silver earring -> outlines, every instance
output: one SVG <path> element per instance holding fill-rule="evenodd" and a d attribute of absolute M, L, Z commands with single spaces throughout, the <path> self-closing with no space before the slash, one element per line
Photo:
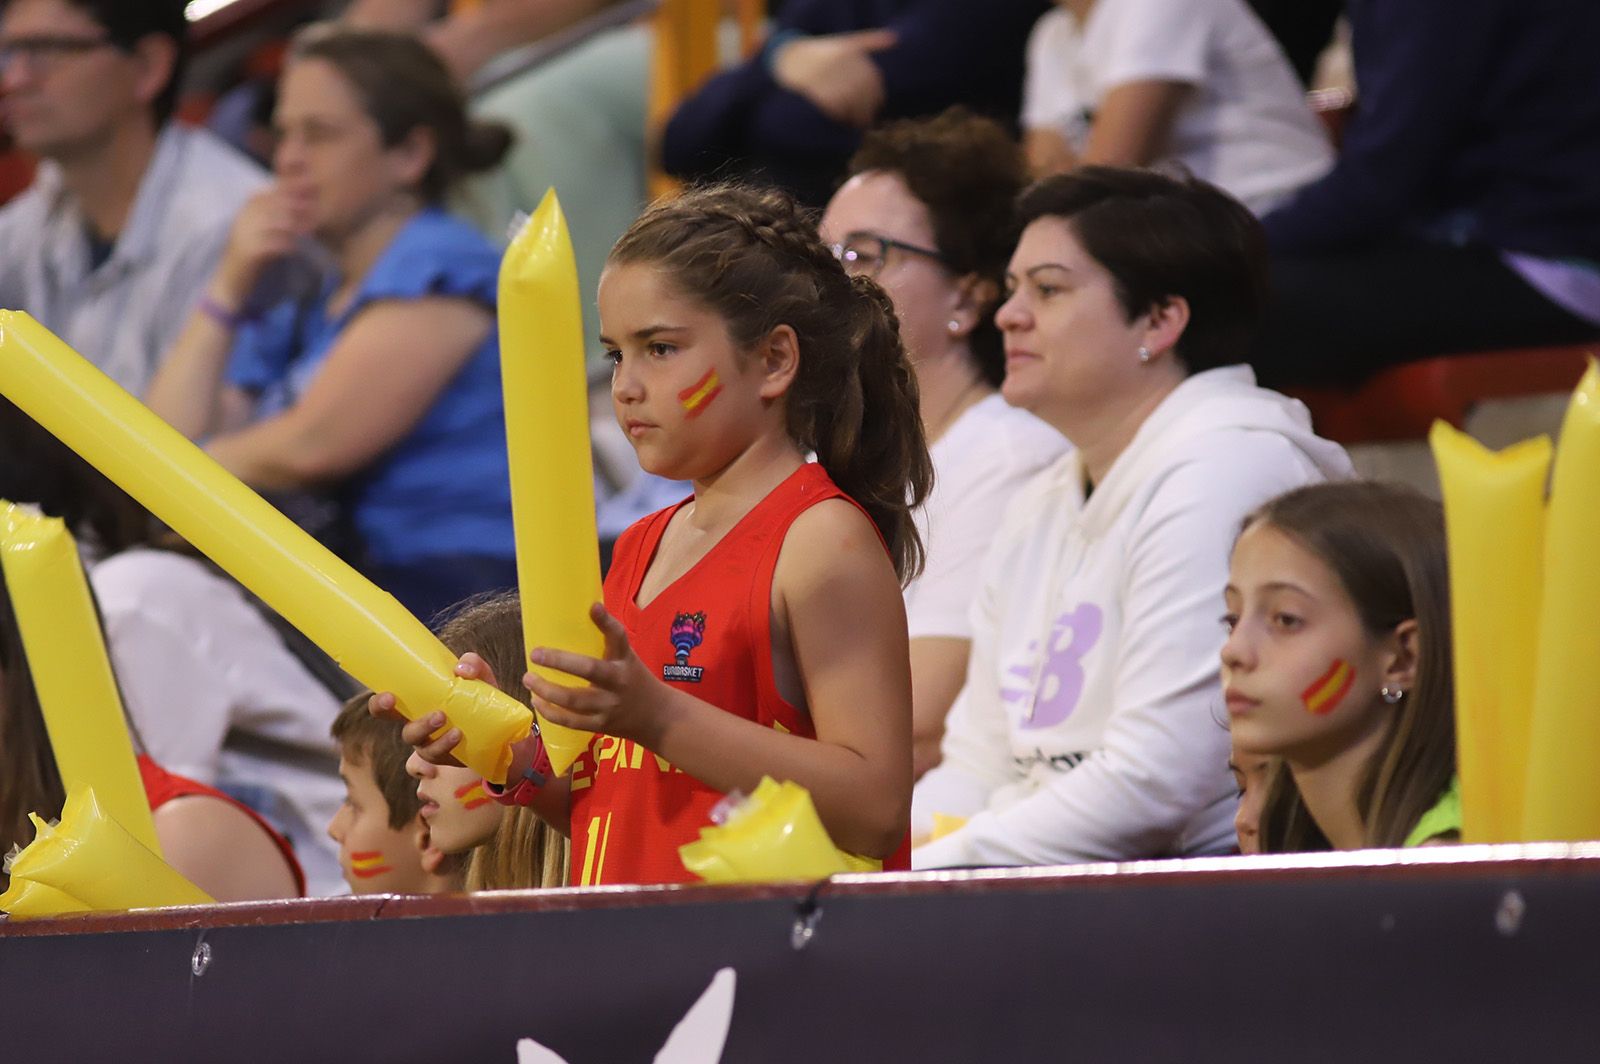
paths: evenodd
<path fill-rule="evenodd" d="M 1403 689 L 1396 687 L 1383 686 L 1380 690 L 1380 696 L 1385 703 L 1392 705 L 1399 703 L 1404 697 L 1405 693 Z"/>
<path fill-rule="evenodd" d="M 1143 364 L 1147 364 L 1151 361 L 1152 355 L 1151 351 L 1146 346 L 1141 346 L 1138 350 L 1138 355 L 1139 361 Z"/>
<path fill-rule="evenodd" d="M 961 324 L 957 319 L 952 319 L 947 322 L 947 328 L 950 333 L 954 334 L 959 332 L 961 328 Z"/>

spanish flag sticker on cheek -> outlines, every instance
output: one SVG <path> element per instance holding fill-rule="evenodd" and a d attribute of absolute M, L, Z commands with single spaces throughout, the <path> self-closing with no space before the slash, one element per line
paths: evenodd
<path fill-rule="evenodd" d="M 354 875 L 360 878 L 370 878 L 393 870 L 392 866 L 385 864 L 381 851 L 366 851 L 351 853 L 351 870 Z"/>
<path fill-rule="evenodd" d="M 680 402 L 690 419 L 696 418 L 707 409 L 720 393 L 722 384 L 716 371 L 713 367 L 699 381 L 677 394 Z"/>
<path fill-rule="evenodd" d="M 480 779 L 454 790 L 454 797 L 468 810 L 474 810 L 487 804 L 492 800 L 484 790 L 483 783 Z"/>
<path fill-rule="evenodd" d="M 1352 686 L 1355 672 L 1349 663 L 1338 658 L 1330 665 L 1329 669 L 1302 692 L 1301 699 L 1307 710 L 1316 715 L 1323 715 L 1330 712 L 1339 705 Z"/>

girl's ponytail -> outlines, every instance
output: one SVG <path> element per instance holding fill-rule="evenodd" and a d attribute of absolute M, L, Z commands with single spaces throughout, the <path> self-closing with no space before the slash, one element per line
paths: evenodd
<path fill-rule="evenodd" d="M 821 382 L 828 392 L 806 407 L 814 421 L 807 433 L 820 462 L 837 485 L 863 507 L 883 536 L 903 584 L 920 573 L 925 554 L 911 511 L 928 496 L 933 475 L 920 415 L 916 381 L 899 335 L 898 322 L 888 295 L 870 278 L 854 278 L 851 283 L 849 316 L 855 357 L 845 379 L 836 384 Z"/>

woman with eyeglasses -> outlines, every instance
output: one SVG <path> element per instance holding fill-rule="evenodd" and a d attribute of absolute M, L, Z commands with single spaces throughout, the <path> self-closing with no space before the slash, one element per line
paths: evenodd
<path fill-rule="evenodd" d="M 1031 415 L 1008 405 L 996 391 L 1004 375 L 1004 352 L 992 315 L 1000 300 L 1004 266 L 1014 242 L 1010 218 L 1013 200 L 1025 184 L 1020 149 L 997 123 L 955 108 L 936 118 L 893 123 L 868 134 L 850 166 L 850 177 L 830 200 L 820 230 L 850 272 L 873 277 L 890 294 L 918 382 L 921 414 L 935 470 L 935 488 L 916 515 L 928 553 L 924 572 L 905 589 L 913 674 L 914 764 L 918 778 L 937 762 L 945 717 L 965 677 L 971 632 L 968 614 L 994 523 L 1012 495 L 1024 482 L 1067 450 L 1065 438 Z"/>
<path fill-rule="evenodd" d="M 1040 416 L 1076 447 L 1021 490 L 1005 515 L 991 515 L 990 549 L 973 611 L 974 635 L 967 680 L 949 715 L 940 764 L 920 780 L 914 796 L 913 835 L 931 837 L 940 813 L 950 831 L 913 851 L 914 867 L 1051 864 L 1232 852 L 1237 796 L 1227 771 L 1229 748 L 1217 656 L 1225 635 L 1218 618 L 1232 544 L 1246 515 L 1281 491 L 1350 473 L 1343 449 L 1314 435 L 1303 405 L 1257 386 L 1243 358 L 1265 297 L 1265 240 L 1260 225 L 1243 205 L 1207 182 L 1135 170 L 1089 167 L 1038 182 L 1019 199 L 1020 237 L 1007 270 L 1008 297 L 995 316 L 1006 342 L 1005 399 Z"/>

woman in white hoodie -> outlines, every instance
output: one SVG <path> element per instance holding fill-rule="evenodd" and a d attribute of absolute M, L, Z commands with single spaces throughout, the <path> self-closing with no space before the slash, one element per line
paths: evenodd
<path fill-rule="evenodd" d="M 1019 203 L 1022 234 L 1007 275 L 1010 295 L 997 314 L 1007 351 L 1004 398 L 1044 419 L 1077 446 L 1015 497 L 991 547 L 973 617 L 974 638 L 966 682 L 949 717 L 942 762 L 916 788 L 913 837 L 960 825 L 913 851 L 915 867 L 1043 864 L 1226 852 L 1234 847 L 1234 806 L 1217 657 L 1224 635 L 1218 616 L 1231 545 L 1246 514 L 1289 488 L 1350 473 L 1341 448 L 1314 435 L 1302 405 L 1256 386 L 1243 358 L 1265 296 L 1265 240 L 1246 208 L 1210 184 L 1139 171 L 1089 167 L 1033 185 Z"/>

